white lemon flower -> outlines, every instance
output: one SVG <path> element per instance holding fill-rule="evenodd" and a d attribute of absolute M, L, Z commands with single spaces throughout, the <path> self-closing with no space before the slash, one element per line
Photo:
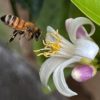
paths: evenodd
<path fill-rule="evenodd" d="M 53 80 L 55 85 L 57 89 L 62 95 L 70 97 L 71 96 L 77 95 L 77 93 L 71 90 L 68 86 L 65 79 L 64 74 L 64 69 L 68 67 L 73 67 L 69 65 L 79 62 L 84 58 L 86 58 L 90 60 L 90 61 L 94 59 L 97 54 L 99 50 L 99 47 L 97 45 L 90 37 L 95 31 L 95 27 L 93 23 L 88 19 L 83 17 L 79 17 L 74 19 L 70 18 L 71 19 L 66 20 L 65 24 L 69 37 L 71 41 L 72 42 L 70 42 L 59 34 L 58 31 L 59 30 L 54 30 L 52 27 L 48 26 L 47 28 L 47 32 L 45 41 L 43 41 L 43 44 L 46 46 L 42 49 L 36 51 L 38 52 L 39 51 L 43 52 L 38 55 L 43 55 L 47 57 L 49 57 L 42 65 L 40 69 L 40 78 L 43 85 L 49 87 L 48 84 L 49 77 L 53 74 Z M 88 33 L 83 25 L 85 24 L 89 24 L 91 27 L 91 31 L 88 35 Z"/>

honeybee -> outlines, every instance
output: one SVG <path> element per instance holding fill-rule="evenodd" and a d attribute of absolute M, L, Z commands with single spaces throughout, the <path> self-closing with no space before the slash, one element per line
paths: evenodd
<path fill-rule="evenodd" d="M 12 42 L 17 35 L 19 34 L 20 35 L 24 35 L 26 38 L 27 39 L 29 40 L 33 38 L 34 37 L 37 41 L 41 33 L 40 29 L 33 23 L 24 21 L 25 20 L 21 19 L 18 17 L 11 15 L 5 15 L 0 18 L 2 22 L 3 22 L 7 25 L 14 29 L 13 34 L 10 39 L 9 42 Z"/>

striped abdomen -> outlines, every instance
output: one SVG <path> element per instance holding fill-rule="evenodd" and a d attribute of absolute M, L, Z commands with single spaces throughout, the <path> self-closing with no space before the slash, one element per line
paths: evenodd
<path fill-rule="evenodd" d="M 1 19 L 4 23 L 13 28 L 17 30 L 23 30 L 25 23 L 25 21 L 24 20 L 12 15 L 5 15 L 1 17 Z"/>

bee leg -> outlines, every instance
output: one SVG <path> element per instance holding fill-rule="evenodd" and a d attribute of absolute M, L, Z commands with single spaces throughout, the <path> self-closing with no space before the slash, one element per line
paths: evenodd
<path fill-rule="evenodd" d="M 33 39 L 34 38 L 34 34 L 32 34 L 30 39 Z"/>
<path fill-rule="evenodd" d="M 10 39 L 9 42 L 12 42 L 14 40 L 18 33 L 19 34 L 21 35 L 24 34 L 24 32 L 19 30 L 14 30 L 13 35 Z"/>
<path fill-rule="evenodd" d="M 34 36 L 34 34 L 31 27 L 27 27 L 25 34 L 25 38 L 28 40 L 31 40 Z"/>
<path fill-rule="evenodd" d="M 24 31 L 22 31 L 18 30 L 18 34 L 21 36 L 22 34 L 24 38 L 25 35 L 24 34 Z M 22 37 L 19 37 L 19 41 L 21 38 Z"/>
<path fill-rule="evenodd" d="M 33 39 L 34 35 L 31 31 L 29 38 L 27 39 L 29 40 Z"/>
<path fill-rule="evenodd" d="M 14 30 L 13 35 L 10 39 L 9 42 L 12 42 L 16 36 L 17 36 L 18 32 L 17 30 Z"/>
<path fill-rule="evenodd" d="M 22 35 L 23 33 L 24 35 L 24 31 L 18 31 L 18 34 Z"/>
<path fill-rule="evenodd" d="M 31 31 L 30 33 L 27 31 L 25 31 L 24 35 L 26 40 L 28 40 L 28 41 L 32 39 L 33 35 L 32 37 L 33 33 Z"/>

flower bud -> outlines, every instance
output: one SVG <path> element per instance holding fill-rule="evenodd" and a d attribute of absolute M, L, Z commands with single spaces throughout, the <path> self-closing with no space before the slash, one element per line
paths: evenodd
<path fill-rule="evenodd" d="M 79 82 L 83 82 L 93 77 L 96 73 L 96 69 L 91 65 L 81 64 L 83 65 L 78 65 L 74 68 L 73 69 L 71 74 L 73 79 L 74 79 Z"/>

